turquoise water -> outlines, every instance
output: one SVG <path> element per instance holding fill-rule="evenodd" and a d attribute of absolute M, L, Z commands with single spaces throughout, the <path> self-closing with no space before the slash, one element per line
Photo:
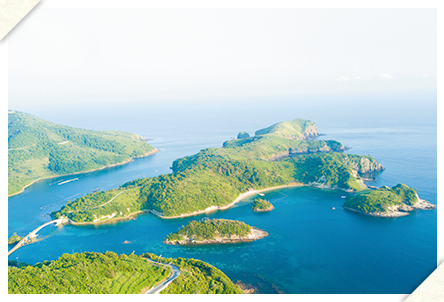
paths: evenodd
<path fill-rule="evenodd" d="M 345 193 L 302 187 L 267 192 L 265 197 L 276 206 L 270 213 L 253 213 L 248 199 L 228 210 L 176 220 L 163 220 L 153 215 L 141 215 L 134 220 L 104 226 L 64 227 L 58 228 L 50 226 L 40 232 L 42 240 L 18 249 L 9 259 L 32 263 L 55 259 L 64 253 L 87 251 L 114 251 L 118 253 L 150 252 L 169 257 L 197 258 L 206 261 L 221 269 L 234 281 L 239 280 L 256 285 L 262 293 L 378 293 L 409 294 L 436 268 L 437 231 L 436 227 L 437 211 L 417 211 L 406 217 L 394 218 L 368 217 L 345 211 L 341 207 Z M 392 186 L 400 182 L 416 188 L 420 197 L 436 204 L 436 95 L 432 94 L 349 96 L 335 99 L 315 98 L 295 99 L 271 99 L 248 100 L 200 105 L 193 104 L 170 106 L 139 106 L 137 111 L 129 107 L 90 108 L 87 112 L 73 108 L 55 108 L 54 112 L 34 110 L 28 112 L 52 121 L 79 127 L 101 130 L 108 129 L 128 130 L 152 139 L 150 143 L 162 151 L 150 157 L 136 160 L 126 165 L 85 174 L 41 181 L 26 190 L 23 194 L 9 198 L 9 212 L 8 234 L 15 232 L 24 235 L 41 224 L 50 220 L 49 213 L 60 208 L 66 201 L 88 193 L 97 188 L 110 189 L 132 179 L 169 173 L 172 161 L 177 158 L 193 154 L 206 147 L 220 147 L 222 142 L 236 136 L 239 131 L 245 130 L 251 133 L 276 122 L 300 117 L 314 120 L 325 139 L 337 139 L 353 149 L 346 152 L 374 156 L 387 169 L 377 175 L 377 183 L 369 184 Z M 193 219 L 206 217 L 236 219 L 267 231 L 271 235 L 261 240 L 244 244 L 192 247 L 171 246 L 161 244 L 166 235 Z M 58 186 L 54 182 L 73 178 L 80 179 Z M 101 109 L 100 118 L 94 118 Z M 122 244 L 127 239 L 131 244 Z"/>

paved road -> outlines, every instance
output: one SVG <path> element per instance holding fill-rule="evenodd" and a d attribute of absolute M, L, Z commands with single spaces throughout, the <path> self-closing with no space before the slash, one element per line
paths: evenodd
<path fill-rule="evenodd" d="M 157 262 L 147 258 L 144 258 L 147 260 L 157 265 L 162 265 L 167 266 L 171 268 L 171 275 L 166 280 L 155 286 L 146 292 L 144 293 L 147 294 L 157 294 L 161 292 L 164 289 L 174 280 L 180 275 L 180 271 L 179 267 L 176 266 L 171 264 L 160 263 L 158 264 Z"/>

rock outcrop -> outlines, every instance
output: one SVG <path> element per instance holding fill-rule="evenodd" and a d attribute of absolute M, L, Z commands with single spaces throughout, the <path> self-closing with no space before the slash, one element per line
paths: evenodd
<path fill-rule="evenodd" d="M 308 126 L 307 126 L 302 134 L 302 138 L 298 138 L 301 139 L 305 139 L 305 140 L 314 138 L 320 135 L 317 130 L 317 128 L 315 124 L 312 125 Z"/>
<path fill-rule="evenodd" d="M 418 198 L 418 201 L 412 206 L 405 204 L 392 206 L 387 208 L 387 211 L 383 212 L 370 212 L 366 213 L 362 211 L 350 208 L 343 206 L 344 209 L 351 211 L 360 213 L 365 215 L 379 217 L 397 217 L 409 215 L 409 212 L 416 210 L 431 210 L 436 209 L 436 205 L 430 203 L 430 202 Z"/>
<path fill-rule="evenodd" d="M 265 209 L 254 209 L 251 211 L 256 212 L 269 212 L 273 210 L 274 208 L 274 207 L 272 204 L 271 206 Z"/>
<path fill-rule="evenodd" d="M 375 160 L 371 158 L 362 156 L 357 160 L 353 158 L 348 160 L 348 165 L 349 165 L 356 171 L 360 174 L 367 173 L 377 172 L 381 171 L 385 169 L 380 163 Z"/>

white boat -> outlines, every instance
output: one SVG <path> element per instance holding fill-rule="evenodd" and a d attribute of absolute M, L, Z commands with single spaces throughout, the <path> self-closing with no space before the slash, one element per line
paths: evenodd
<path fill-rule="evenodd" d="M 68 183 L 72 181 L 78 180 L 78 178 L 76 178 L 68 180 L 58 183 L 58 185 L 62 185 Z"/>
<path fill-rule="evenodd" d="M 335 207 L 332 207 L 332 210 L 335 210 Z"/>
<path fill-rule="evenodd" d="M 261 193 L 257 193 L 261 196 L 264 196 L 266 194 Z"/>
<path fill-rule="evenodd" d="M 347 197 L 345 196 L 341 196 L 341 198 L 345 199 Z"/>

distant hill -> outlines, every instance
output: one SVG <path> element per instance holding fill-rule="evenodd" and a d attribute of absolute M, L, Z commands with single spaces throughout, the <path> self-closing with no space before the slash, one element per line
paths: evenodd
<path fill-rule="evenodd" d="M 269 127 L 256 131 L 255 134 L 257 136 L 270 134 L 276 136 L 287 138 L 298 139 L 306 139 L 318 136 L 317 128 L 314 122 L 309 120 L 299 118 L 294 120 L 277 123 Z"/>
<path fill-rule="evenodd" d="M 43 178 L 87 171 L 102 168 L 106 166 L 125 162 L 135 157 L 146 156 L 157 150 L 145 142 L 143 137 L 132 133 L 121 131 L 95 131 L 66 126 L 50 122 L 22 112 L 14 111 L 8 111 L 8 195 L 17 194 L 26 186 L 38 179 Z"/>

